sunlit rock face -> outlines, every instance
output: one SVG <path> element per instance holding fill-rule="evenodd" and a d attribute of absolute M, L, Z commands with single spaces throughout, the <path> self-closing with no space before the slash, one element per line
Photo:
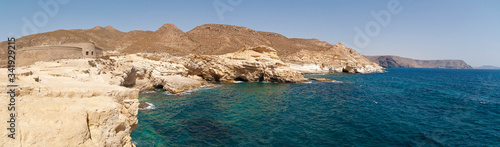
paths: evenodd
<path fill-rule="evenodd" d="M 232 53 L 221 55 L 189 55 L 185 65 L 188 69 L 189 74 L 191 74 L 203 77 L 205 80 L 226 82 L 239 81 L 257 82 L 261 81 L 268 82 L 293 83 L 298 83 L 307 81 L 300 72 L 293 71 L 289 66 L 279 59 L 275 50 L 270 47 L 261 46 L 259 47 L 254 47 L 248 48 Z"/>
<path fill-rule="evenodd" d="M 300 71 L 304 73 L 337 73 L 341 72 L 356 73 L 363 73 L 384 72 L 384 68 L 373 62 L 369 60 L 354 50 L 343 45 L 343 43 L 337 43 L 327 50 L 318 51 L 302 50 L 296 53 L 286 56 L 281 58 L 286 62 L 295 70 Z"/>
<path fill-rule="evenodd" d="M 18 122 L 16 125 L 16 139 L 12 139 L 5 137 L 0 137 L 0 146 L 38 146 L 42 145 L 63 146 L 134 146 L 131 142 L 130 133 L 136 126 L 138 122 L 137 118 L 139 101 L 137 100 L 139 90 L 135 89 L 131 89 L 116 85 L 111 85 L 98 74 L 98 69 L 90 65 L 88 61 L 93 59 L 75 59 L 73 60 L 60 60 L 52 62 L 40 62 L 28 67 L 21 67 L 17 69 L 17 83 L 19 84 L 16 105 L 17 118 Z M 0 109 L 0 119 L 7 120 L 8 112 L 4 109 Z M 1 72 L 1 81 L 7 81 L 5 73 Z M 6 89 L 6 83 L 2 83 L 2 89 Z M 1 105 L 7 105 L 6 101 L 0 101 Z M 0 126 L 7 128 L 6 123 L 1 123 Z M 1 134 L 7 136 L 6 131 L 2 131 Z"/>

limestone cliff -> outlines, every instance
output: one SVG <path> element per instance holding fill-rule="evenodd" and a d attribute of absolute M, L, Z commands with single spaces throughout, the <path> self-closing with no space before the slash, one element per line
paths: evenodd
<path fill-rule="evenodd" d="M 294 83 L 307 81 L 300 72 L 293 71 L 289 66 L 279 59 L 275 50 L 269 47 L 253 47 L 222 55 L 191 55 L 182 57 L 172 56 L 168 54 L 151 54 L 145 53 L 111 57 L 105 56 L 98 59 L 64 59 L 48 62 L 37 62 L 31 66 L 18 67 L 16 79 L 19 85 L 16 103 L 17 120 L 15 140 L 5 137 L 0 137 L 0 146 L 43 146 L 47 145 L 56 146 L 132 146 L 130 134 L 135 128 L 138 122 L 137 116 L 139 103 L 138 98 L 139 91 L 156 87 L 160 87 L 172 93 L 176 93 L 210 84 L 204 80 L 212 81 L 231 82 L 237 80 L 253 82 L 260 81 L 290 83 Z M 7 91 L 7 75 L 4 71 L 0 76 L 1 83 L 0 87 L 3 91 Z M 7 109 L 0 109 L 0 120 L 9 120 L 9 113 Z M 0 101 L 0 105 L 7 106 L 9 101 Z M 1 131 L 0 135 L 7 136 L 9 131 Z M 0 127 L 8 128 L 7 123 L 1 123 Z M 4 92 L 2 97 L 8 97 Z"/>
<path fill-rule="evenodd" d="M 138 122 L 137 116 L 139 103 L 138 98 L 139 91 L 151 88 L 158 85 L 162 85 L 164 89 L 174 93 L 201 86 L 208 83 L 200 79 L 185 77 L 188 73 L 183 65 L 175 63 L 169 63 L 168 60 L 180 61 L 172 57 L 167 60 L 156 60 L 148 59 L 148 55 L 133 55 L 110 57 L 96 59 L 66 59 L 49 62 L 38 62 L 32 65 L 18 68 L 17 74 L 18 93 L 16 103 L 17 119 L 15 140 L 5 137 L 0 137 L 0 146 L 115 146 L 133 146 L 130 134 L 135 128 Z M 7 121 L 10 113 L 5 109 L 0 109 L 0 119 Z M 3 82 L 7 81 L 7 75 L 3 72 L 0 79 Z M 1 83 L 1 90 L 7 91 L 6 83 Z M 9 102 L 1 100 L 0 105 L 7 106 Z M 7 136 L 9 131 L 1 131 L 0 135 Z M 8 128 L 7 123 L 1 123 L 0 127 Z M 8 97 L 4 93 L 1 97 Z"/>
<path fill-rule="evenodd" d="M 328 50 L 320 51 L 316 51 L 302 50 L 296 53 L 283 57 L 284 61 L 288 62 L 292 68 L 298 71 L 305 73 L 331 73 L 336 72 L 363 73 L 378 72 L 382 72 L 385 70 L 377 64 L 372 62 L 354 50 L 345 46 L 341 43 L 338 43 Z"/>
<path fill-rule="evenodd" d="M 184 64 L 189 70 L 189 74 L 200 76 L 207 80 L 212 81 L 232 82 L 233 81 L 245 81 L 254 82 L 258 81 L 288 83 L 298 83 L 307 81 L 300 72 L 293 71 L 290 67 L 280 60 L 275 50 L 270 47 L 261 46 L 259 47 L 253 47 L 232 53 L 216 56 L 218 55 L 192 55 L 188 57 L 188 61 Z"/>
<path fill-rule="evenodd" d="M 131 142 L 130 132 L 136 127 L 139 101 L 138 100 L 138 89 L 130 89 L 115 85 L 111 85 L 94 74 L 98 69 L 89 65 L 87 59 L 80 59 L 76 60 L 62 60 L 55 62 L 41 62 L 29 67 L 17 68 L 17 82 L 19 85 L 16 101 L 17 122 L 16 127 L 16 140 L 5 137 L 0 137 L 0 146 L 43 146 L 47 145 L 54 146 L 134 146 Z M 8 120 L 8 114 L 7 109 L 0 109 L 0 119 L 4 120 Z M 2 82 L 7 81 L 5 71 L 0 74 Z M 6 91 L 6 83 L 1 83 L 2 91 Z M 0 135 L 7 136 L 8 131 L 1 131 Z M 0 101 L 2 106 L 7 106 L 7 101 Z M 7 128 L 7 123 L 1 123 L 0 127 Z"/>
<path fill-rule="evenodd" d="M 193 77 L 189 78 L 187 69 L 182 64 L 184 59 L 180 57 L 171 56 L 167 54 L 133 54 L 129 55 L 107 58 L 102 58 L 94 61 L 90 61 L 91 63 L 96 64 L 99 70 L 99 74 L 111 84 L 114 85 L 118 85 L 141 90 L 144 90 L 159 86 L 164 88 L 163 89 L 172 93 L 178 93 L 192 88 L 196 88 L 205 85 L 210 84 L 200 78 Z"/>

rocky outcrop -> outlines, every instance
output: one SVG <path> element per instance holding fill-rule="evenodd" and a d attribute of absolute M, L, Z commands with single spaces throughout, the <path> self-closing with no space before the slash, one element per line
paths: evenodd
<path fill-rule="evenodd" d="M 131 55 L 114 57 L 106 59 L 99 59 L 94 61 L 99 70 L 97 74 L 101 75 L 109 84 L 118 85 L 141 90 L 145 90 L 157 87 L 162 87 L 163 89 L 172 93 L 178 93 L 193 88 L 197 88 L 209 84 L 202 79 L 194 77 L 189 79 L 187 69 L 182 64 L 185 58 L 171 56 L 167 54 L 133 54 Z"/>
<path fill-rule="evenodd" d="M 193 76 L 187 78 L 187 71 L 183 65 L 171 62 L 170 60 L 181 61 L 174 57 L 163 56 L 169 59 L 156 59 L 147 54 L 134 55 L 95 59 L 67 59 L 50 62 L 38 62 L 30 66 L 17 68 L 17 81 L 19 85 L 16 106 L 18 122 L 16 140 L 5 137 L 0 138 L 0 146 L 38 146 L 42 145 L 65 146 L 134 146 L 131 142 L 130 134 L 138 122 L 137 117 L 139 102 L 137 98 L 139 91 L 162 85 L 165 90 L 175 93 L 207 84 L 207 82 Z M 8 114 L 7 109 L 0 109 L 0 119 L 8 120 Z M 1 81 L 7 81 L 5 73 L 1 73 Z M 7 91 L 6 83 L 2 83 L 1 89 Z M 0 101 L 1 105 L 7 106 L 9 101 Z M 7 136 L 8 131 L 1 131 L 1 135 Z M 7 123 L 1 123 L 0 126 L 7 128 Z"/>
<path fill-rule="evenodd" d="M 16 126 L 16 139 L 12 139 L 5 137 L 0 137 L 0 146 L 41 146 L 45 145 L 58 146 L 134 146 L 131 142 L 130 132 L 136 127 L 139 101 L 137 100 L 139 90 L 135 89 L 130 89 L 116 85 L 111 85 L 93 73 L 99 69 L 88 64 L 88 59 L 80 59 L 76 60 L 61 60 L 54 62 L 40 62 L 28 67 L 17 68 L 17 84 L 21 85 L 17 89 L 18 94 L 16 100 L 17 123 Z M 6 109 L 0 109 L 0 119 L 6 120 L 9 113 Z M 7 75 L 0 73 L 1 81 L 7 81 Z M 6 91 L 6 83 L 1 83 L 1 90 Z M 7 106 L 9 101 L 0 101 L 0 105 Z M 0 131 L 1 136 L 7 136 L 8 131 Z M 1 128 L 7 128 L 7 123 L 0 123 Z"/>
<path fill-rule="evenodd" d="M 298 83 L 307 81 L 300 72 L 292 71 L 285 63 L 281 61 L 277 55 L 276 50 L 270 47 L 261 46 L 257 47 L 249 48 L 233 53 L 222 55 L 194 55 L 188 56 L 188 60 L 184 65 L 188 68 L 189 74 L 199 76 L 208 81 L 219 81 L 223 82 L 242 81 L 255 82 L 262 81 L 269 82 L 292 83 Z"/>
<path fill-rule="evenodd" d="M 363 56 L 358 53 L 354 50 L 345 46 L 341 43 L 338 43 L 328 50 L 322 51 L 313 51 L 303 50 L 288 56 L 282 57 L 284 61 L 288 62 L 292 69 L 299 71 L 303 73 L 337 73 L 341 72 L 356 73 L 361 73 L 382 72 L 385 70 L 377 64 L 367 59 Z"/>
<path fill-rule="evenodd" d="M 110 57 L 106 56 L 96 59 L 66 59 L 49 62 L 38 62 L 32 65 L 17 68 L 17 81 L 19 85 L 16 106 L 18 123 L 16 140 L 12 140 L 6 137 L 0 138 L 0 146 L 36 146 L 43 145 L 66 146 L 134 146 L 131 142 L 130 133 L 136 126 L 138 122 L 137 117 L 139 106 L 138 95 L 139 91 L 157 87 L 163 87 L 163 89 L 172 93 L 176 93 L 210 84 L 204 80 L 225 82 L 240 81 L 256 82 L 260 81 L 290 83 L 295 83 L 307 81 L 300 72 L 294 71 L 278 58 L 276 51 L 272 48 L 263 46 L 244 49 L 240 51 L 223 55 L 193 55 L 182 57 L 171 56 L 167 54 L 134 54 Z M 8 120 L 9 112 L 5 109 L 0 109 L 0 119 Z M 7 92 L 7 83 L 1 83 L 0 88 Z M 1 81 L 7 81 L 5 73 L 0 73 Z M 8 101 L 0 101 L 0 105 L 8 106 Z M 2 131 L 0 135 L 8 136 L 8 131 Z M 1 123 L 0 127 L 8 128 L 7 123 Z M 8 97 L 4 92 L 3 96 Z"/>
<path fill-rule="evenodd" d="M 166 90 L 172 93 L 181 92 L 188 89 L 199 87 L 208 83 L 196 76 L 187 76 L 187 69 L 182 65 L 174 62 L 182 62 L 181 58 L 162 55 L 167 58 L 157 58 L 148 54 L 107 57 L 96 59 L 67 59 L 50 62 L 38 62 L 30 66 L 17 68 L 18 95 L 16 103 L 18 119 L 16 141 L 6 137 L 0 138 L 0 146 L 38 146 L 42 145 L 65 146 L 134 146 L 131 142 L 130 132 L 136 127 L 138 122 L 137 118 L 139 102 L 137 98 L 140 90 L 145 90 L 160 85 Z M 0 119 L 8 120 L 9 112 L 5 109 L 0 109 Z M 7 83 L 1 83 L 1 89 L 7 91 Z M 5 73 L 1 73 L 1 81 L 7 81 Z M 1 105 L 7 106 L 9 101 L 0 101 Z M 0 123 L 1 127 L 8 128 L 7 123 Z M 1 135 L 7 136 L 8 131 L 1 131 Z M 8 97 L 4 93 L 2 96 Z"/>
<path fill-rule="evenodd" d="M 177 75 L 173 76 L 165 76 L 161 78 L 156 78 L 157 84 L 154 85 L 162 85 L 163 89 L 171 93 L 178 93 L 191 89 L 200 87 L 204 85 L 209 85 L 207 82 L 197 79 L 190 78 L 184 77 Z"/>
<path fill-rule="evenodd" d="M 367 56 L 368 59 L 372 60 L 372 61 L 380 64 L 381 66 L 389 68 L 438 68 L 457 69 L 472 69 L 472 67 L 462 60 L 418 60 L 396 56 Z"/>

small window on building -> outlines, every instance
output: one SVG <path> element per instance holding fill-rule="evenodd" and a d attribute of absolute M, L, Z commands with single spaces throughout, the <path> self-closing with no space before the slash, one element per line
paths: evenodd
<path fill-rule="evenodd" d="M 88 53 L 90 52 L 86 51 L 86 55 L 90 54 Z"/>
<path fill-rule="evenodd" d="M 91 52 L 91 55 L 93 55 L 93 52 Z"/>

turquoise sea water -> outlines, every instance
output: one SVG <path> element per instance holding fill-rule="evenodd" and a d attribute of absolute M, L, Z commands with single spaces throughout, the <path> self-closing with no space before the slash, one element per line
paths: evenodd
<path fill-rule="evenodd" d="M 140 101 L 154 104 L 156 109 L 139 111 L 139 125 L 132 133 L 133 142 L 139 147 L 146 146 L 500 146 L 500 70 L 462 70 L 440 69 L 389 69 L 387 73 L 365 74 L 342 74 L 306 75 L 306 77 L 320 77 L 334 79 L 343 83 L 320 82 L 314 81 L 310 83 L 292 84 L 264 83 L 241 83 L 219 84 L 215 87 L 201 89 L 179 95 L 172 95 L 158 90 L 154 93 L 144 93 L 140 95 Z"/>

